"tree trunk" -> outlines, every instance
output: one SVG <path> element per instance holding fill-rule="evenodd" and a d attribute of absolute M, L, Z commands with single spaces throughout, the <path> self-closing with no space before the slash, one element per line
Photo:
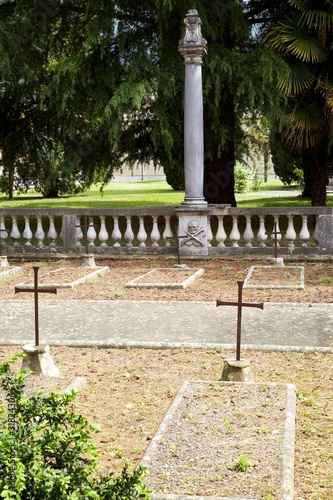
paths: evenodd
<path fill-rule="evenodd" d="M 220 122 L 225 124 L 225 137 L 223 145 L 221 143 L 221 131 L 216 132 L 215 128 L 213 125 L 216 119 L 213 108 L 207 105 L 204 109 L 205 151 L 204 186 L 204 197 L 207 202 L 213 204 L 229 204 L 236 208 L 236 202 L 234 190 L 235 181 L 234 177 L 235 155 L 235 106 L 233 97 L 230 93 L 224 92 L 223 100 L 220 104 L 219 115 Z M 214 102 L 214 92 L 210 97 L 210 102 Z"/>
<path fill-rule="evenodd" d="M 302 193 L 302 197 L 306 198 L 310 198 L 311 196 L 312 174 L 312 160 L 311 155 L 307 154 L 303 154 L 302 157 L 302 165 L 303 171 L 304 185 Z"/>
<path fill-rule="evenodd" d="M 204 197 L 207 202 L 213 204 L 229 204 L 234 207 L 236 207 L 236 201 L 234 191 L 235 180 L 234 177 L 234 157 L 230 150 L 224 150 L 220 156 L 220 157 L 215 156 L 211 159 L 207 159 L 205 162 L 204 177 Z"/>
<path fill-rule="evenodd" d="M 312 180 L 310 188 L 310 192 L 311 202 L 312 206 L 326 206 L 326 187 L 328 183 L 328 147 L 323 146 L 320 150 L 312 154 Z"/>

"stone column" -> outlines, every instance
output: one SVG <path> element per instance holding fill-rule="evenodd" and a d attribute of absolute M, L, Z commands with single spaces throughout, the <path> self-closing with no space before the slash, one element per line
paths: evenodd
<path fill-rule="evenodd" d="M 184 201 L 176 211 L 179 219 L 178 236 L 181 236 L 179 251 L 182 256 L 208 255 L 207 229 L 208 220 L 207 216 L 209 212 L 207 203 L 204 199 L 203 191 L 204 169 L 204 145 L 203 122 L 202 75 L 201 69 L 203 56 L 207 53 L 207 42 L 201 35 L 201 21 L 196 10 L 189 10 L 184 21 L 186 29 L 184 38 L 179 41 L 178 49 L 184 58 L 185 68 L 185 97 L 184 120 L 184 161 L 185 195 Z"/>
<path fill-rule="evenodd" d="M 184 121 L 184 163 L 185 185 L 185 204 L 197 204 L 201 205 L 205 204 L 203 193 L 203 179 L 204 157 L 203 132 L 203 109 L 202 86 L 202 73 L 201 69 L 203 56 L 207 53 L 207 42 L 201 35 L 201 19 L 199 18 L 197 10 L 189 10 L 184 21 L 186 28 L 185 33 L 185 37 L 179 41 L 178 49 L 184 58 L 185 68 L 185 98 Z"/>

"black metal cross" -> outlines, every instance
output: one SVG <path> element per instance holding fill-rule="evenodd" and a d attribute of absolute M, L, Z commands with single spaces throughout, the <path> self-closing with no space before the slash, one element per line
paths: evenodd
<path fill-rule="evenodd" d="M 35 347 L 39 347 L 39 322 L 38 299 L 38 293 L 50 293 L 57 294 L 57 289 L 53 287 L 48 287 L 38 288 L 38 273 L 39 267 L 33 267 L 34 273 L 34 288 L 25 288 L 15 287 L 15 293 L 24 292 L 34 292 L 35 314 Z"/>
<path fill-rule="evenodd" d="M 238 302 L 228 302 L 217 300 L 216 306 L 238 306 L 237 333 L 237 338 L 236 357 L 236 361 L 240 361 L 241 336 L 241 327 L 242 311 L 242 307 L 254 307 L 262 309 L 264 308 L 264 303 L 250 303 L 242 302 L 242 293 L 244 281 L 237 281 L 238 287 Z"/>
<path fill-rule="evenodd" d="M 87 235 L 89 227 L 94 227 L 97 225 L 89 223 L 88 220 L 87 215 L 85 215 L 84 218 L 84 224 L 79 224 L 74 227 L 81 227 L 85 229 L 85 240 L 86 254 L 89 254 L 88 247 L 88 239 Z"/>
<path fill-rule="evenodd" d="M 277 235 L 280 234 L 282 235 L 285 234 L 285 231 L 277 231 L 277 222 L 274 222 L 274 231 L 270 232 L 266 232 L 266 234 L 274 235 L 274 247 L 275 249 L 274 254 L 276 260 L 278 257 L 278 246 Z"/>
<path fill-rule="evenodd" d="M 180 236 L 176 235 L 176 236 L 167 237 L 166 239 L 171 240 L 175 239 L 176 241 L 177 256 L 178 260 L 178 265 L 180 265 L 180 247 L 179 243 L 180 239 L 185 238 L 187 238 L 187 235 Z"/>

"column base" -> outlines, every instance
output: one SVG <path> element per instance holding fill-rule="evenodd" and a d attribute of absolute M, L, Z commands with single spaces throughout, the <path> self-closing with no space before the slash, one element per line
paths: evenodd
<path fill-rule="evenodd" d="M 22 348 L 26 356 L 22 362 L 21 370 L 26 369 L 31 371 L 33 375 L 42 375 L 48 377 L 57 377 L 61 374 L 54 362 L 50 353 L 50 347 L 45 345 L 37 346 L 30 344 L 25 344 Z"/>
<path fill-rule="evenodd" d="M 223 369 L 222 374 L 221 381 L 244 382 L 253 382 L 253 377 L 252 372 L 250 366 L 250 361 L 248 360 L 242 359 L 238 361 L 233 359 L 228 359 L 223 361 Z"/>
<path fill-rule="evenodd" d="M 80 257 L 81 261 L 80 267 L 86 267 L 93 268 L 97 267 L 95 260 L 94 254 L 85 254 Z"/>

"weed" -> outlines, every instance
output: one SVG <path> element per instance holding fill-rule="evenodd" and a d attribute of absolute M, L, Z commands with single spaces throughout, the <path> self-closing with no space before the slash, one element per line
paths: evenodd
<path fill-rule="evenodd" d="M 227 271 L 232 269 L 232 267 L 230 266 L 226 266 L 228 265 L 224 266 L 223 265 L 219 267 L 221 268 L 220 269 L 223 271 Z"/>
<path fill-rule="evenodd" d="M 256 429 L 255 433 L 256 432 L 258 434 L 265 434 L 269 433 L 269 429 L 265 427 L 263 427 Z"/>
<path fill-rule="evenodd" d="M 248 455 L 242 454 L 236 458 L 235 464 L 231 467 L 230 466 L 229 470 L 234 470 L 238 472 L 245 472 L 249 470 L 252 466 L 252 461 L 251 459 Z"/>
<path fill-rule="evenodd" d="M 223 425 L 224 429 L 227 434 L 232 434 L 234 431 L 234 426 L 231 424 L 230 423 L 227 418 L 224 418 L 223 421 Z"/>
<path fill-rule="evenodd" d="M 172 454 L 174 457 L 178 457 L 179 455 L 179 445 L 176 443 L 172 443 L 171 446 L 171 450 Z"/>

